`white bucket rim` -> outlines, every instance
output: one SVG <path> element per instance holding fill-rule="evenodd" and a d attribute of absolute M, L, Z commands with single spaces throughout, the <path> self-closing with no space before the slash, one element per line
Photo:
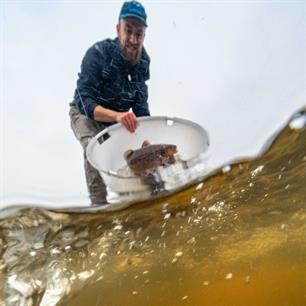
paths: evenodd
<path fill-rule="evenodd" d="M 86 149 L 86 157 L 90 164 L 97 170 L 109 176 L 118 178 L 123 179 L 139 179 L 139 176 L 133 175 L 135 176 L 123 176 L 117 173 L 116 171 L 100 169 L 92 159 L 91 156 L 92 149 L 102 136 L 110 132 L 113 132 L 118 129 L 124 126 L 120 123 L 116 123 L 104 129 L 96 135 L 90 139 Z M 168 122 L 166 123 L 171 126 L 175 122 L 179 122 L 191 126 L 207 137 L 207 148 L 210 144 L 208 134 L 206 130 L 200 125 L 190 120 L 177 117 L 163 116 L 145 116 L 137 118 L 138 122 L 149 121 L 159 121 L 159 120 Z M 207 151 L 203 151 L 191 158 L 187 160 L 192 162 Z"/>

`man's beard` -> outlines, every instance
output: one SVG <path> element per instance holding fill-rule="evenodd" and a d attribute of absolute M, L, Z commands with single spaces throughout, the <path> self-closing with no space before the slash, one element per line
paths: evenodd
<path fill-rule="evenodd" d="M 121 51 L 124 57 L 132 66 L 137 64 L 139 61 L 141 56 L 142 46 L 137 48 L 138 49 L 132 52 L 132 53 L 128 50 L 127 46 L 121 46 Z"/>

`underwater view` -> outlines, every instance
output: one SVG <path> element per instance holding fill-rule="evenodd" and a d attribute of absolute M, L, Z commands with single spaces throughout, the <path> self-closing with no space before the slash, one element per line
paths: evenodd
<path fill-rule="evenodd" d="M 128 133 L 120 124 L 109 127 L 103 135 L 92 134 L 85 153 L 71 126 L 73 116 L 69 115 L 70 105 L 74 100 L 84 57 L 88 50 L 107 39 L 114 40 L 120 37 L 120 18 L 123 1 L 26 1 L 0 1 L 0 146 L 0 306 L 188 306 L 306 306 L 306 122 L 305 53 L 306 4 L 304 0 L 286 1 L 159 1 L 143 0 L 148 26 L 142 36 L 149 62 L 143 68 L 148 92 L 134 88 L 137 82 L 127 73 L 123 87 L 108 79 L 107 84 L 116 85 L 123 104 L 132 102 L 130 94 L 147 99 L 151 116 L 140 118 L 136 133 Z M 97 169 L 107 186 L 107 205 L 91 205 L 84 168 L 84 154 L 93 167 Z M 101 91 L 96 97 L 111 102 Z M 117 68 L 111 60 L 110 67 Z"/>
<path fill-rule="evenodd" d="M 0 305 L 107 305 L 111 306 L 164 305 L 226 305 L 299 306 L 306 305 L 306 122 L 305 109 L 295 115 L 285 128 L 281 131 L 263 154 L 251 160 L 243 160 L 223 167 L 213 175 L 173 195 L 156 200 L 139 203 L 121 211 L 96 214 L 64 213 L 34 208 L 30 208 L 8 213 L 1 211 L 0 232 Z"/>

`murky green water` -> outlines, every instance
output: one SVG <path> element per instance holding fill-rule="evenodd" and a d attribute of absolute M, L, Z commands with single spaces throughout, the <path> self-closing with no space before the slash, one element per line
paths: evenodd
<path fill-rule="evenodd" d="M 33 209 L 23 210 L 12 216 L 0 221 L 0 304 L 15 305 L 132 305 L 218 305 L 306 306 L 306 128 L 294 130 L 287 127 L 278 137 L 268 152 L 258 159 L 233 165 L 230 171 L 220 172 L 203 182 L 170 197 L 151 202 L 143 203 L 119 212 L 103 214 L 65 214 Z"/>

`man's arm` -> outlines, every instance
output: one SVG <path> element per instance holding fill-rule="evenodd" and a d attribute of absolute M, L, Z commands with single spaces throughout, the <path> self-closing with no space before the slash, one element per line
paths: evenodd
<path fill-rule="evenodd" d="M 90 48 L 85 55 L 81 67 L 81 71 L 77 84 L 77 93 L 79 96 L 80 104 L 79 102 L 79 107 L 87 117 L 97 121 L 106 122 L 115 122 L 122 123 L 130 132 L 134 132 L 137 126 L 137 120 L 135 114 L 130 112 L 119 112 L 108 109 L 96 103 L 96 101 L 99 91 L 99 87 L 102 81 L 101 78 L 101 55 L 98 50 L 94 48 Z"/>
<path fill-rule="evenodd" d="M 100 105 L 97 105 L 94 109 L 93 113 L 94 119 L 94 120 L 104 122 L 115 122 L 122 123 L 128 130 L 128 131 L 133 133 L 136 129 L 138 124 L 137 119 L 134 113 L 132 112 L 117 112 L 106 108 Z"/>

